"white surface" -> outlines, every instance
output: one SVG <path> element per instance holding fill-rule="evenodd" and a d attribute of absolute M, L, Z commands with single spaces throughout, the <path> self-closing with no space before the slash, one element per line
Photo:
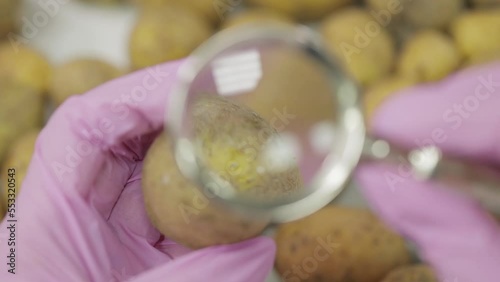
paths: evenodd
<path fill-rule="evenodd" d="M 127 68 L 129 63 L 128 56 L 128 43 L 130 33 L 133 27 L 137 12 L 133 7 L 125 6 L 116 6 L 104 7 L 80 3 L 74 0 L 27 0 L 28 4 L 23 13 L 23 19 L 35 26 L 34 31 L 26 28 L 19 34 L 28 40 L 28 44 L 34 46 L 46 55 L 53 64 L 60 64 L 75 58 L 86 57 L 94 57 L 103 59 L 120 67 Z M 351 185 L 340 197 L 337 202 L 353 206 L 365 206 L 364 202 L 356 189 Z M 56 5 L 53 9 L 54 13 L 48 14 L 40 3 L 50 2 L 55 3 L 64 3 L 65 1 L 69 3 Z M 39 25 L 34 19 L 37 14 L 42 17 L 46 15 L 48 19 L 47 24 Z M 266 282 L 275 282 L 280 281 L 279 276 L 273 272 Z"/>
<path fill-rule="evenodd" d="M 73 0 L 28 0 L 23 13 L 23 28 L 19 34 L 28 39 L 29 43 L 45 53 L 54 64 L 60 64 L 78 57 L 94 57 L 102 59 L 124 68 L 128 67 L 128 42 L 137 12 L 132 6 L 100 6 L 83 3 Z M 44 7 L 43 3 L 64 3 L 65 1 L 69 3 L 54 5 L 50 12 Z M 32 24 L 36 32 L 31 32 L 27 27 Z M 48 20 L 44 21 L 45 16 Z"/>

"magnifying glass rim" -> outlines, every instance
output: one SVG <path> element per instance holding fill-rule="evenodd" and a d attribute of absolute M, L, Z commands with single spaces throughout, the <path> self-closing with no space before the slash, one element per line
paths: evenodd
<path fill-rule="evenodd" d="M 311 214 L 328 204 L 341 193 L 360 159 L 365 139 L 365 130 L 362 114 L 359 105 L 359 90 L 353 79 L 346 75 L 341 65 L 323 48 L 324 44 L 318 34 L 307 26 L 277 25 L 265 25 L 256 24 L 243 27 L 229 29 L 218 33 L 195 50 L 179 69 L 176 82 L 171 91 L 170 100 L 167 106 L 165 131 L 173 138 L 173 148 L 176 153 L 179 148 L 179 137 L 181 136 L 183 119 L 190 87 L 200 72 L 217 56 L 226 50 L 248 41 L 257 40 L 279 40 L 314 52 L 330 73 L 329 74 L 337 83 L 335 94 L 339 102 L 337 108 L 339 119 L 337 123 L 346 136 L 343 152 L 339 155 L 335 155 L 335 160 L 329 168 L 323 164 L 312 185 L 312 192 L 305 197 L 292 202 L 277 202 L 272 204 L 260 205 L 255 202 L 242 201 L 239 197 L 229 198 L 224 198 L 217 194 L 213 195 L 215 200 L 221 201 L 230 207 L 245 213 L 268 215 L 273 222 L 284 222 L 294 220 Z M 200 169 L 196 165 L 194 172 L 186 173 L 191 176 L 200 174 Z M 332 148 L 329 157 L 334 153 Z M 199 183 L 199 179 L 191 179 Z M 183 161 L 176 157 L 177 162 Z"/>

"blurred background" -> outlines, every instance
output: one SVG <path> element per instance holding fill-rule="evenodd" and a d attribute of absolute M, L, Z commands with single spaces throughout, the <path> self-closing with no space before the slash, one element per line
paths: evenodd
<path fill-rule="evenodd" d="M 7 167 L 15 167 L 21 183 L 31 157 L 36 136 L 53 111 L 71 95 L 84 93 L 105 82 L 139 69 L 188 56 L 195 48 L 219 31 L 254 22 L 280 24 L 303 23 L 315 28 L 323 37 L 329 50 L 338 57 L 352 77 L 359 83 L 363 92 L 363 106 L 368 126 L 373 112 L 393 93 L 407 87 L 441 80 L 458 70 L 479 65 L 500 59 L 500 0 L 494 0 L 294 0 L 45 0 L 0 0 L 0 153 L 1 173 L 7 173 Z M 367 258 L 362 264 L 352 261 L 348 263 L 333 262 L 354 272 L 361 271 L 367 267 L 379 269 L 364 275 L 353 274 L 352 280 L 330 277 L 326 268 L 315 271 L 317 276 L 310 275 L 303 281 L 325 281 L 374 282 L 381 281 L 390 271 L 404 263 L 400 261 L 379 265 L 376 258 L 380 253 L 371 260 Z M 341 202 L 353 206 L 364 206 L 354 187 L 342 196 Z M 354 216 L 359 210 L 351 211 L 332 211 L 355 221 L 368 219 L 362 215 Z M 5 211 L 5 185 L 1 185 L 0 213 Z M 3 174 L 0 181 L 5 183 Z"/>

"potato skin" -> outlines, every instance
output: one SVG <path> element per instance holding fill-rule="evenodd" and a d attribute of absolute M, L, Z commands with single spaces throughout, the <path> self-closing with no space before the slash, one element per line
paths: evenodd
<path fill-rule="evenodd" d="M 348 4 L 352 3 L 352 0 L 296 0 L 292 1 L 288 0 L 248 0 L 247 2 L 250 4 L 276 10 L 292 17 L 298 20 L 308 21 L 311 20 L 317 20 L 325 16 L 334 10 Z"/>
<path fill-rule="evenodd" d="M 328 206 L 312 215 L 300 220 L 284 224 L 279 227 L 275 236 L 277 247 L 276 268 L 286 282 L 302 281 L 357 282 L 370 282 L 379 281 L 393 269 L 409 263 L 410 256 L 403 239 L 389 230 L 372 214 L 368 211 L 344 207 Z"/>
<path fill-rule="evenodd" d="M 225 29 L 233 27 L 237 27 L 242 25 L 255 24 L 292 24 L 292 20 L 287 16 L 278 12 L 272 10 L 260 8 L 254 8 L 233 15 L 228 17 L 222 24 L 221 29 Z"/>
<path fill-rule="evenodd" d="M 462 14 L 454 21 L 451 27 L 451 32 L 460 51 L 469 59 L 473 59 L 488 54 L 500 53 L 500 33 L 497 32 L 500 30 L 500 8 L 483 10 L 474 11 Z"/>
<path fill-rule="evenodd" d="M 403 75 L 410 76 L 416 76 L 422 82 L 436 81 L 445 77 L 457 69 L 461 63 L 462 59 L 462 55 L 455 45 L 452 39 L 440 32 L 435 30 L 423 30 L 418 33 L 406 43 L 401 54 L 398 66 L 398 72 Z"/>
<path fill-rule="evenodd" d="M 470 67 L 473 66 L 486 64 L 497 61 L 500 61 L 500 48 L 499 50 L 495 52 L 479 54 L 470 58 L 466 60 L 462 66 L 464 68 Z"/>
<path fill-rule="evenodd" d="M 118 77 L 121 73 L 117 68 L 101 60 L 88 58 L 83 58 L 71 61 L 55 68 L 50 86 L 49 95 L 56 104 L 59 105 L 72 95 L 78 94 L 82 94 L 114 78 Z"/>
<path fill-rule="evenodd" d="M 42 54 L 35 50 L 24 45 L 15 48 L 8 42 L 0 43 L 0 77 L 20 83 L 32 88 L 42 94 L 47 92 L 52 73 L 52 67 L 46 58 Z"/>
<path fill-rule="evenodd" d="M 9 33 L 14 31 L 17 27 L 17 17 L 20 9 L 21 1 L 17 0 L 0 0 L 0 38 L 6 37 Z"/>
<path fill-rule="evenodd" d="M 3 162 L 1 176 L 2 183 L 0 185 L 1 189 L 0 194 L 0 206 L 7 207 L 8 186 L 6 185 L 8 177 L 8 169 L 15 168 L 16 191 L 16 197 L 20 191 L 35 149 L 35 143 L 39 134 L 39 129 L 33 129 L 23 134 L 12 143 L 7 153 L 5 161 Z"/>
<path fill-rule="evenodd" d="M 247 106 L 269 122 L 277 118 L 277 112 L 286 112 L 294 117 L 274 123 L 278 131 L 286 130 L 292 132 L 297 132 L 303 129 L 308 130 L 317 123 L 325 121 L 333 121 L 336 117 L 336 100 L 331 97 L 332 90 L 329 78 L 316 61 L 303 53 L 294 49 L 276 48 L 276 50 L 262 52 L 264 75 L 255 89 L 247 93 L 235 96 L 232 100 Z M 304 136 L 308 135 L 304 131 Z"/>
<path fill-rule="evenodd" d="M 0 91 L 1 95 L 0 112 L 0 160 L 2 160 L 7 149 L 14 140 L 30 129 L 37 128 L 42 125 L 43 117 L 43 100 L 37 91 L 13 81 L 0 79 Z"/>
<path fill-rule="evenodd" d="M 225 1 L 221 1 L 220 5 L 216 4 L 220 4 L 212 0 L 148 0 L 128 0 L 145 9 L 166 7 L 174 5 L 181 6 L 190 10 L 201 16 L 206 20 L 213 24 L 219 23 L 226 13 L 233 7 L 228 4 L 235 2 L 234 0 L 229 2 Z"/>
<path fill-rule="evenodd" d="M 165 236 L 185 246 L 195 249 L 216 245 L 233 243 L 245 240 L 259 235 L 269 223 L 267 220 L 245 220 L 233 212 L 227 210 L 213 202 L 197 187 L 182 175 L 178 168 L 171 150 L 172 145 L 165 133 L 158 137 L 149 150 L 145 160 L 142 183 L 146 209 L 152 224 Z"/>
<path fill-rule="evenodd" d="M 424 265 L 413 265 L 411 266 L 406 266 L 398 268 L 390 272 L 381 282 L 439 282 L 439 281 L 434 272 L 433 269 L 428 266 Z"/>
<path fill-rule="evenodd" d="M 500 6 L 500 0 L 472 0 L 472 5 L 476 8 L 489 8 L 493 7 Z"/>
<path fill-rule="evenodd" d="M 168 61 L 182 58 L 187 56 L 204 41 L 210 37 L 213 31 L 212 27 L 208 25 L 206 21 L 195 14 L 191 11 L 179 6 L 170 6 L 162 8 L 144 10 L 132 32 L 129 45 L 129 52 L 131 63 L 133 69 L 138 69 Z"/>
<path fill-rule="evenodd" d="M 387 75 L 394 65 L 395 57 L 395 44 L 393 39 L 387 30 L 376 21 L 369 12 L 360 8 L 348 8 L 333 14 L 324 20 L 321 26 L 320 31 L 326 42 L 327 46 L 338 59 L 343 62 L 348 72 L 361 84 L 365 86 L 373 83 L 383 77 Z M 367 31 L 368 27 L 373 27 L 379 31 L 375 34 L 371 31 Z"/>
<path fill-rule="evenodd" d="M 365 0 L 368 7 L 376 11 L 384 11 L 390 13 L 391 19 L 391 25 L 395 20 L 398 25 L 408 25 L 417 29 L 427 28 L 444 29 L 462 12 L 465 6 L 465 0 L 443 0 L 439 1 L 429 0 L 421 0 L 417 1 L 405 0 L 400 1 L 386 0 Z"/>
<path fill-rule="evenodd" d="M 431 28 L 444 29 L 461 13 L 465 5 L 465 0 L 442 0 L 438 1 L 432 0 L 420 0 L 418 1 L 408 1 L 404 2 L 404 8 L 402 14 L 404 21 L 413 26 L 420 28 Z"/>

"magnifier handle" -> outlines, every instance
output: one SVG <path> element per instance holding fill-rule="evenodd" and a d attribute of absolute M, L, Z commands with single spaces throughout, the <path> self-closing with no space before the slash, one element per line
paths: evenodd
<path fill-rule="evenodd" d="M 496 214 L 500 214 L 500 168 L 493 166 L 451 157 L 443 155 L 440 149 L 434 146 L 430 146 L 411 150 L 400 149 L 384 140 L 376 139 L 368 139 L 365 144 L 363 157 L 363 161 L 387 161 L 393 163 L 398 166 L 399 176 L 404 178 L 413 176 L 423 180 L 434 180 L 446 183 L 449 186 L 477 199 L 486 209 Z"/>

